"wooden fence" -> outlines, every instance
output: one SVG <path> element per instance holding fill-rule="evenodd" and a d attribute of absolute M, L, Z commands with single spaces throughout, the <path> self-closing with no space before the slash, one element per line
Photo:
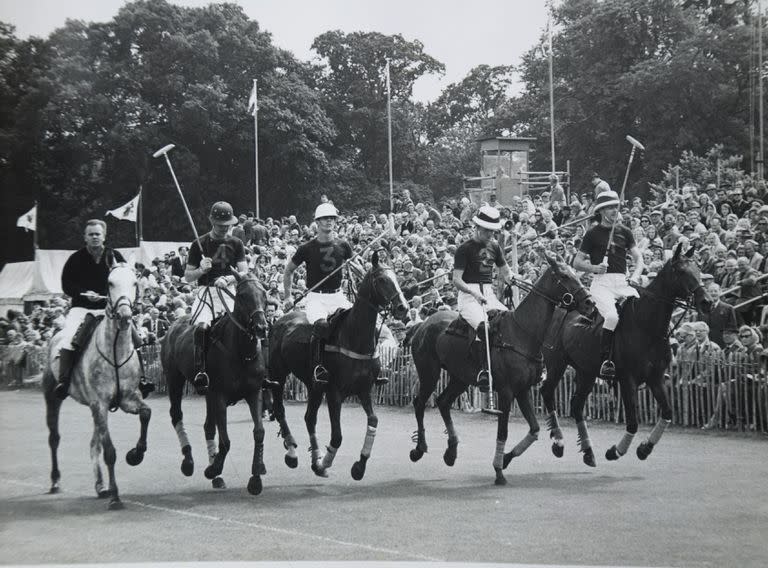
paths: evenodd
<path fill-rule="evenodd" d="M 768 384 L 765 367 L 739 359 L 733 361 L 682 362 L 671 367 L 666 385 L 674 413 L 674 423 L 681 426 L 768 432 Z M 382 353 L 382 375 L 389 379 L 389 384 L 375 388 L 374 401 L 377 405 L 410 406 L 418 386 L 418 377 L 409 354 L 398 350 Z M 38 384 L 45 364 L 45 349 L 38 347 L 27 347 L 22 354 L 10 346 L 0 346 L 0 386 L 9 387 Z M 593 421 L 624 422 L 624 409 L 616 387 L 599 379 L 587 401 L 584 415 Z M 158 344 L 143 347 L 146 375 L 157 384 L 159 394 L 166 390 L 160 361 Z M 649 389 L 641 386 L 638 396 L 639 423 L 648 425 L 655 423 L 658 415 L 657 406 Z M 556 392 L 556 405 L 561 417 L 570 415 L 570 401 L 575 388 L 572 371 L 569 369 Z M 476 411 L 485 406 L 487 397 L 471 387 L 457 400 L 456 407 L 463 411 Z M 305 401 L 307 396 L 306 387 L 294 377 L 290 377 L 286 386 L 286 400 Z M 533 390 L 534 406 L 541 417 L 544 413 L 543 403 L 538 389 Z M 444 372 L 435 392 L 441 392 L 447 380 Z M 516 406 L 511 415 L 521 416 Z M 434 407 L 434 395 L 428 403 Z"/>

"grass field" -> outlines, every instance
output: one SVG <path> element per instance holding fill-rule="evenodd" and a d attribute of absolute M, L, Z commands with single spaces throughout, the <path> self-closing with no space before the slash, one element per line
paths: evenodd
<path fill-rule="evenodd" d="M 620 439 L 623 427 L 592 422 L 591 434 L 598 458 L 598 468 L 585 467 L 576 448 L 573 422 L 565 419 L 566 455 L 558 461 L 551 453 L 547 433 L 506 470 L 508 486 L 496 487 L 491 462 L 495 445 L 495 419 L 483 414 L 454 413 L 460 441 L 457 464 L 450 469 L 442 461 L 446 438 L 438 411 L 428 408 L 426 427 L 430 451 L 415 465 L 408 458 L 415 421 L 410 408 L 378 407 L 379 430 L 364 480 L 352 481 L 349 467 L 357 460 L 365 432 L 365 413 L 355 404 L 342 409 L 344 440 L 328 479 L 317 478 L 309 468 L 308 439 L 303 423 L 303 405 L 288 404 L 288 417 L 300 445 L 298 469 L 286 468 L 276 423 L 267 423 L 264 493 L 254 498 L 245 489 L 250 473 L 252 438 L 250 417 L 244 403 L 230 408 L 232 448 L 223 473 L 229 488 L 215 491 L 201 473 L 206 460 L 202 429 L 204 405 L 198 397 L 185 399 L 185 423 L 191 439 L 197 468 L 191 479 L 180 474 L 180 453 L 164 397 L 148 399 L 154 412 L 149 431 L 149 450 L 143 463 L 132 469 L 123 458 L 138 437 L 138 418 L 118 413 L 110 416 L 110 427 L 118 453 L 117 480 L 126 509 L 107 512 L 106 502 L 95 498 L 88 448 L 92 429 L 90 411 L 69 400 L 62 409 L 60 458 L 62 494 L 47 495 L 50 464 L 42 394 L 33 391 L 3 392 L 0 401 L 0 561 L 5 564 L 97 562 L 352 560 L 365 561 L 428 561 L 650 566 L 762 566 L 768 565 L 768 441 L 767 437 L 670 429 L 647 461 L 638 461 L 633 449 L 618 462 L 605 462 L 604 451 Z M 526 433 L 523 421 L 511 423 L 508 450 Z M 323 407 L 318 432 L 322 444 L 329 438 L 327 411 Z"/>

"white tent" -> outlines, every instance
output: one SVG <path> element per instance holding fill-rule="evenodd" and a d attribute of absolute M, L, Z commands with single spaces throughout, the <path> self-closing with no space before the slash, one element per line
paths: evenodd
<path fill-rule="evenodd" d="M 24 298 L 31 286 L 35 269 L 35 261 L 24 261 L 26 262 L 9 263 L 4 266 L 0 272 L 0 314 L 5 316 L 10 309 L 22 311 Z"/>

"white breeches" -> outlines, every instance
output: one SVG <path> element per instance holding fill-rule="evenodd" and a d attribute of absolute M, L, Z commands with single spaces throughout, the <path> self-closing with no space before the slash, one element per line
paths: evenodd
<path fill-rule="evenodd" d="M 615 303 L 618 299 L 630 297 L 639 297 L 638 292 L 633 288 L 627 284 L 626 275 L 618 273 L 606 273 L 601 275 L 594 275 L 590 289 L 590 293 L 594 299 L 597 309 L 604 319 L 603 328 L 611 331 L 615 330 L 618 323 L 619 318 Z"/>
<path fill-rule="evenodd" d="M 313 323 L 319 319 L 327 317 L 340 308 L 349 308 L 353 306 L 344 295 L 342 291 L 330 294 L 323 294 L 315 292 L 310 292 L 307 294 L 305 307 L 307 319 L 309 323 Z"/>
<path fill-rule="evenodd" d="M 481 322 L 485 321 L 485 311 L 492 310 L 498 310 L 507 311 L 506 306 L 500 302 L 494 293 L 492 284 L 482 284 L 482 293 L 487 303 L 483 306 L 470 294 L 460 291 L 458 294 L 458 312 L 475 330 Z M 481 291 L 481 284 L 471 283 L 467 283 L 468 287 L 474 290 Z"/>
<path fill-rule="evenodd" d="M 234 309 L 234 299 L 229 296 L 223 289 L 220 295 L 215 286 L 209 287 L 201 287 L 198 291 L 192 306 L 192 315 L 196 314 L 195 323 L 209 323 L 217 316 L 227 312 L 224 304 L 221 299 L 222 296 L 230 311 Z M 233 294 L 235 293 L 234 286 L 227 289 Z"/>
<path fill-rule="evenodd" d="M 105 309 L 89 309 L 81 307 L 72 307 L 67 314 L 62 328 L 58 334 L 61 340 L 59 347 L 61 349 L 66 349 L 70 350 L 74 349 L 72 341 L 79 327 L 82 323 L 88 313 L 98 316 L 104 315 Z"/>

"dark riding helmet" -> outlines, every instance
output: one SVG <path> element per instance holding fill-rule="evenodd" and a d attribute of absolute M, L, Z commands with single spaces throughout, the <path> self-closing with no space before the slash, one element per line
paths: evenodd
<path fill-rule="evenodd" d="M 212 222 L 222 224 L 233 225 L 238 223 L 238 218 L 234 216 L 232 207 L 228 202 L 222 201 L 218 201 L 212 207 L 209 217 Z"/>

